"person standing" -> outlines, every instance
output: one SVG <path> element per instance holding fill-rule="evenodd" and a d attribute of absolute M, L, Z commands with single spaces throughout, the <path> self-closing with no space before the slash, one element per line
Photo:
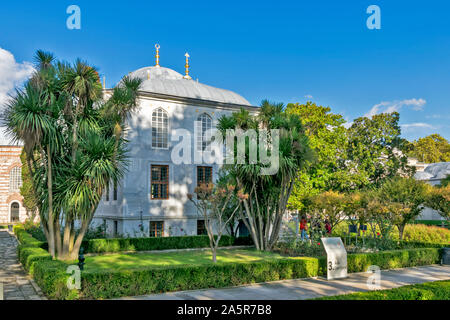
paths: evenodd
<path fill-rule="evenodd" d="M 330 235 L 331 233 L 331 225 L 328 219 L 326 220 L 325 221 L 325 225 L 326 233 Z"/>
<path fill-rule="evenodd" d="M 307 231 L 308 227 L 306 217 L 304 216 L 303 215 L 300 222 L 300 226 L 301 240 L 303 241 L 308 240 L 308 236 Z"/>

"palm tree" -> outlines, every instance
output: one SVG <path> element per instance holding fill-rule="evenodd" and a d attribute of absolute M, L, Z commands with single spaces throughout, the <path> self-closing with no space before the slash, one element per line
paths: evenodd
<path fill-rule="evenodd" d="M 51 255 L 56 258 L 66 260 L 75 258 L 101 198 L 102 193 L 109 181 L 120 181 L 126 165 L 126 159 L 123 135 L 114 133 L 114 127 L 125 128 L 125 120 L 129 112 L 137 107 L 137 94 L 141 82 L 133 79 L 125 79 L 122 84 L 115 88 L 112 101 L 104 101 L 97 70 L 79 59 L 72 65 L 54 60 L 51 54 L 39 50 L 36 55 L 37 71 L 25 86 L 9 104 L 4 115 L 8 130 L 16 139 L 24 141 L 28 167 L 32 176 L 33 188 L 39 203 L 39 212 Z M 75 230 L 75 221 L 79 221 L 81 226 L 80 230 Z"/>
<path fill-rule="evenodd" d="M 267 134 L 267 130 L 275 129 L 279 130 L 279 150 L 272 150 L 276 139 L 274 135 L 275 131 L 268 131 L 268 143 L 264 144 L 259 143 L 258 148 L 260 152 L 257 163 L 250 163 L 249 145 L 250 141 L 246 143 L 246 152 L 245 157 L 246 163 L 242 164 L 237 163 L 224 166 L 230 177 L 241 191 L 250 196 L 242 201 L 243 205 L 241 212 L 241 218 L 249 231 L 258 250 L 271 250 L 278 239 L 283 215 L 299 169 L 304 165 L 311 155 L 307 138 L 304 133 L 300 119 L 296 116 L 288 116 L 284 111 L 283 104 L 271 103 L 265 100 L 262 104 L 261 110 L 257 116 L 253 116 L 244 110 L 234 113 L 229 117 L 224 116 L 219 121 L 219 130 L 224 134 L 227 129 L 252 129 L 256 131 L 258 136 Z M 270 164 L 264 162 L 261 156 L 261 149 L 268 154 L 278 153 L 279 167 L 276 173 L 269 175 L 262 174 L 262 169 L 270 167 Z"/>

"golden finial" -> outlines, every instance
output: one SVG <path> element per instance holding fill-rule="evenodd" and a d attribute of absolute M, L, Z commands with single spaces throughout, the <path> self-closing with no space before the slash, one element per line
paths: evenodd
<path fill-rule="evenodd" d="M 160 45 L 158 44 L 155 45 L 156 51 L 156 65 L 157 67 L 161 66 L 159 64 L 159 56 L 160 58 L 159 53 Z"/>
<path fill-rule="evenodd" d="M 106 76 L 103 76 L 103 89 L 106 89 Z"/>
<path fill-rule="evenodd" d="M 147 70 L 147 80 L 151 79 L 150 78 L 150 70 Z"/>
<path fill-rule="evenodd" d="M 185 67 L 186 73 L 184 77 L 186 79 L 191 79 L 191 77 L 189 75 L 189 61 L 190 55 L 186 52 L 185 56 L 186 58 L 186 62 Z"/>

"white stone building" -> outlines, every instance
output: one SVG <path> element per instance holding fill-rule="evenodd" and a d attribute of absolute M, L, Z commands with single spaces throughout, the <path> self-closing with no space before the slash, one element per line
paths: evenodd
<path fill-rule="evenodd" d="M 450 162 L 443 162 L 437 163 L 427 164 L 424 170 L 420 172 L 416 172 L 414 176 L 415 179 L 427 182 L 431 185 L 439 185 L 442 179 L 446 178 L 450 173 Z M 437 211 L 426 207 L 421 214 L 416 220 L 444 220 L 444 218 L 440 216 Z"/>
<path fill-rule="evenodd" d="M 111 185 L 104 195 L 93 220 L 92 227 L 103 227 L 110 236 L 159 236 L 194 235 L 203 233 L 204 225 L 195 207 L 188 199 L 187 194 L 192 193 L 199 182 L 214 181 L 217 177 L 219 166 L 201 163 L 183 164 L 174 164 L 170 155 L 180 139 L 174 135 L 175 129 L 185 129 L 191 133 L 190 141 L 192 153 L 191 158 L 202 153 L 207 146 L 201 136 L 194 142 L 194 130 L 201 132 L 215 127 L 219 118 L 243 108 L 255 113 L 259 108 L 253 106 L 245 99 L 236 93 L 203 84 L 189 77 L 187 63 L 185 76 L 173 70 L 159 66 L 157 54 L 157 65 L 140 69 L 129 74 L 132 77 L 137 77 L 143 80 L 139 95 L 139 109 L 130 116 L 127 135 L 129 154 L 131 163 L 123 180 L 118 186 Z"/>

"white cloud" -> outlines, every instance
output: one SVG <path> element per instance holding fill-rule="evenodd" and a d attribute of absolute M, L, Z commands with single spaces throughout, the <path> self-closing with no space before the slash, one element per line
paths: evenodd
<path fill-rule="evenodd" d="M 416 111 L 422 110 L 427 101 L 421 98 L 418 99 L 415 98 L 411 99 L 400 100 L 390 101 L 385 101 L 377 104 L 372 107 L 369 112 L 364 115 L 366 117 L 371 117 L 376 114 L 381 113 L 386 113 L 397 112 L 403 107 L 410 107 Z"/>
<path fill-rule="evenodd" d="M 419 122 L 417 123 L 405 124 L 401 125 L 401 128 L 406 130 L 423 129 L 436 129 L 436 127 L 430 124 L 426 123 Z"/>
<path fill-rule="evenodd" d="M 18 63 L 15 59 L 12 53 L 4 49 L 0 48 L 0 112 L 4 112 L 5 104 L 8 100 L 9 95 L 14 94 L 14 89 L 21 85 L 23 82 L 31 76 L 34 70 L 32 64 L 28 62 Z M 0 126 L 0 144 L 9 144 L 10 139 L 7 138 L 4 133 L 4 127 Z"/>
<path fill-rule="evenodd" d="M 433 114 L 431 115 L 427 115 L 426 118 L 429 119 L 450 119 L 450 115 L 437 114 Z"/>
<path fill-rule="evenodd" d="M 314 98 L 313 96 L 308 94 L 309 95 L 305 95 L 304 97 L 311 100 Z"/>

